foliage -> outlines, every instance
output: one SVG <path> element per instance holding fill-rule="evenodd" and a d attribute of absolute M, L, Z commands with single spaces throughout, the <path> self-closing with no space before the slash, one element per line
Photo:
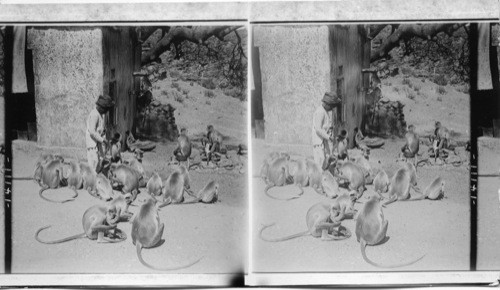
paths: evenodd
<path fill-rule="evenodd" d="M 466 27 L 461 27 L 450 36 L 445 33 L 440 33 L 430 39 L 424 39 L 416 37 L 406 40 L 400 45 L 400 52 L 409 62 L 413 66 L 426 70 L 430 73 L 441 73 L 454 74 L 461 82 L 468 82 L 470 70 L 469 61 L 469 33 Z"/>
<path fill-rule="evenodd" d="M 204 79 L 201 84 L 204 88 L 212 90 L 216 88 L 216 86 L 212 78 L 207 78 L 209 79 Z"/>
<path fill-rule="evenodd" d="M 205 97 L 210 98 L 214 98 L 215 96 L 216 95 L 212 92 L 214 91 L 208 90 L 207 89 L 204 93 Z"/>
<path fill-rule="evenodd" d="M 434 76 L 432 80 L 434 83 L 440 86 L 444 86 L 448 85 L 448 82 L 445 75 L 443 74 L 439 74 L 435 76 Z"/>
<path fill-rule="evenodd" d="M 446 89 L 444 89 L 446 88 L 442 86 L 438 86 L 436 90 L 440 95 L 443 95 L 447 93 Z"/>
<path fill-rule="evenodd" d="M 188 41 L 183 41 L 177 49 L 180 50 L 181 54 L 177 52 L 174 54 L 180 55 L 197 71 L 199 75 L 206 76 L 211 76 L 210 81 L 220 83 L 225 83 L 229 86 L 237 87 L 242 91 L 246 91 L 247 62 L 247 58 L 240 34 L 241 32 L 236 31 L 227 36 L 232 36 L 232 41 L 226 40 L 222 41 L 215 37 L 210 38 L 202 44 L 198 44 Z M 216 89 L 216 83 L 208 84 L 203 81 L 202 86 L 211 89 Z"/>

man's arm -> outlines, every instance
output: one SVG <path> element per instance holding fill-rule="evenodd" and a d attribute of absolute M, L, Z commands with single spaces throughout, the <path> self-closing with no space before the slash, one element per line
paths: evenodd
<path fill-rule="evenodd" d="M 314 114 L 313 119 L 313 124 L 316 134 L 323 139 L 327 139 L 328 140 L 330 136 L 329 135 L 326 130 L 322 127 L 324 120 L 324 115 L 322 114 L 318 114 L 317 110 Z"/>
<path fill-rule="evenodd" d="M 88 130 L 91 137 L 94 141 L 98 143 L 102 143 L 104 140 L 104 138 L 97 132 L 98 122 L 99 119 L 97 115 L 93 114 L 92 113 L 89 117 L 87 124 L 87 130 Z"/>

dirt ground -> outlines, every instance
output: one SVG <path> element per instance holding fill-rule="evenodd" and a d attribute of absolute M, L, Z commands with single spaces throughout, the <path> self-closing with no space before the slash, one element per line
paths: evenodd
<path fill-rule="evenodd" d="M 470 204 L 469 181 L 469 156 L 463 147 L 458 147 L 458 151 L 464 163 L 458 167 L 451 165 L 427 165 L 418 168 L 418 184 L 422 190 L 440 175 L 446 182 L 445 192 L 446 198 L 438 201 L 427 200 L 410 202 L 397 202 L 388 206 L 383 212 L 389 223 L 387 234 L 390 240 L 380 245 L 367 247 L 367 256 L 374 261 L 383 264 L 393 264 L 412 260 L 424 255 L 423 259 L 410 266 L 388 270 L 393 271 L 419 271 L 470 270 Z M 311 206 L 319 202 L 330 202 L 331 200 L 318 194 L 311 188 L 306 188 L 303 197 L 289 201 L 272 200 L 264 194 L 265 183 L 261 179 L 253 178 L 253 223 L 252 227 L 253 255 L 253 272 L 320 272 L 385 271 L 365 263 L 360 251 L 360 246 L 355 237 L 355 220 L 346 220 L 341 224 L 352 232 L 353 236 L 346 240 L 325 242 L 310 236 L 302 237 L 287 241 L 276 243 L 262 241 L 258 236 L 260 228 L 264 225 L 276 223 L 274 227 L 267 228 L 264 234 L 268 237 L 281 237 L 307 230 L 305 219 L 307 211 Z M 420 90 L 427 95 L 410 100 L 402 92 L 402 77 L 396 77 L 384 80 L 383 95 L 391 100 L 399 99 L 405 103 L 404 113 L 408 124 L 416 125 L 418 134 L 429 134 L 432 130 L 434 122 L 440 120 L 444 125 L 453 130 L 456 141 L 467 141 L 469 137 L 469 111 L 468 96 L 447 85 L 448 93 L 437 100 L 437 94 L 430 88 L 437 85 L 427 82 L 422 84 Z M 370 162 L 375 168 L 380 160 L 382 167 L 391 177 L 403 163 L 396 163 L 396 157 L 405 141 L 398 139 L 386 139 L 383 148 L 371 150 Z M 253 139 L 253 162 L 252 175 L 258 175 L 264 156 L 273 151 L 283 151 L 312 158 L 312 150 L 309 146 L 289 145 L 272 146 L 258 139 Z M 269 190 L 274 196 L 289 196 L 299 191 L 292 185 Z M 365 197 L 374 194 L 373 186 L 369 185 L 360 202 L 366 201 Z M 427 151 L 428 147 L 421 145 L 420 153 Z M 363 205 L 357 204 L 356 209 L 361 210 Z M 413 78 L 414 83 L 422 81 Z M 398 91 L 391 88 L 398 85 Z M 347 193 L 346 189 L 341 191 Z"/>
<path fill-rule="evenodd" d="M 40 238 L 47 240 L 60 238 L 82 232 L 81 217 L 86 209 L 102 202 L 92 197 L 84 190 L 80 190 L 76 201 L 62 204 L 51 203 L 43 200 L 38 196 L 39 186 L 32 181 L 16 180 L 13 185 L 12 273 L 147 273 L 156 272 L 145 267 L 139 262 L 130 235 L 131 223 L 120 223 L 118 227 L 128 235 L 128 240 L 115 244 L 98 244 L 85 238 L 56 245 L 41 245 L 33 238 L 38 228 L 49 224 L 53 227 L 41 233 Z M 247 173 L 238 170 L 214 169 L 191 170 L 191 189 L 197 192 L 211 180 L 216 180 L 220 183 L 219 194 L 220 202 L 213 204 L 174 205 L 160 209 L 160 220 L 165 223 L 164 244 L 156 248 L 143 250 L 143 258 L 151 264 L 164 267 L 184 264 L 202 257 L 200 262 L 189 268 L 170 272 L 175 273 L 241 273 L 244 269 L 247 251 L 248 199 Z M 224 135 L 226 144 L 246 144 L 246 109 L 247 103 L 225 95 L 219 90 L 214 90 L 214 96 L 209 99 L 203 94 L 204 89 L 197 84 L 190 85 L 178 80 L 181 87 L 189 91 L 188 97 L 178 102 L 159 93 L 168 89 L 173 81 L 169 78 L 155 84 L 156 89 L 153 93 L 156 99 L 163 103 L 172 103 L 176 108 L 176 122 L 179 127 L 187 127 L 191 136 L 204 133 L 209 123 Z M 75 153 L 80 159 L 86 159 L 84 149 L 58 148 L 37 148 L 33 142 L 15 141 L 13 147 L 14 168 L 13 177 L 31 176 L 37 158 L 41 153 L 52 152 L 62 153 L 66 157 L 73 158 Z M 154 151 L 144 153 L 143 164 L 148 175 L 157 170 L 165 179 L 171 171 L 167 164 L 176 143 L 159 144 Z M 69 189 L 47 190 L 46 195 L 55 199 L 70 196 Z M 141 193 L 135 203 L 144 198 L 145 194 Z M 138 212 L 138 207 L 130 207 L 133 213 Z M 242 162 L 247 166 L 246 157 L 242 156 Z"/>
<path fill-rule="evenodd" d="M 481 177 L 478 181 L 477 204 L 477 220 L 478 224 L 477 231 L 477 270 L 496 270 L 500 269 L 500 253 L 498 250 L 500 246 L 500 232 L 496 227 L 500 222 L 500 205 L 498 191 L 500 188 L 500 179 L 497 177 Z M 487 137 L 482 137 L 478 139 L 478 170 L 479 174 L 485 174 L 498 173 L 500 166 L 500 139 Z"/>

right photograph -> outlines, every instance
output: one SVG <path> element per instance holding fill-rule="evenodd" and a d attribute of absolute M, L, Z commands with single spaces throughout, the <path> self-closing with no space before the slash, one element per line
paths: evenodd
<path fill-rule="evenodd" d="M 477 177 L 472 175 L 473 189 L 477 191 L 477 270 L 500 270 L 500 253 L 498 249 L 500 245 L 500 231 L 497 226 L 500 222 L 500 96 L 499 73 L 499 31 L 500 25 L 496 23 L 482 23 L 475 26 L 473 30 L 474 34 L 473 51 L 475 55 L 472 59 L 475 63 L 474 77 L 471 78 L 472 122 L 473 135 L 477 146 Z"/>
<path fill-rule="evenodd" d="M 387 271 L 467 271 L 471 269 L 470 145 L 471 141 L 470 67 L 469 46 L 472 25 L 468 23 L 394 23 L 390 24 L 356 25 L 323 24 L 305 25 L 290 24 L 282 25 L 254 24 L 252 31 L 251 61 L 253 81 L 251 85 L 252 163 L 252 273 L 364 272 Z"/>

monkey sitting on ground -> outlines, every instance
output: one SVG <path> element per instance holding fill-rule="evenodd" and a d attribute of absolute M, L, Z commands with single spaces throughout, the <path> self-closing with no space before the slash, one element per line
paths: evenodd
<path fill-rule="evenodd" d="M 361 168 L 357 164 L 347 161 L 342 163 L 339 167 L 336 168 L 336 173 L 334 176 L 344 181 L 347 181 L 349 190 L 357 192 L 356 199 L 359 199 L 362 195 L 366 188 L 365 185 L 365 179 L 364 174 Z"/>
<path fill-rule="evenodd" d="M 389 189 L 390 181 L 388 176 L 386 172 L 382 169 L 378 173 L 375 178 L 373 183 L 374 185 L 374 189 L 380 197 L 382 197 L 381 193 L 386 193 Z"/>
<path fill-rule="evenodd" d="M 426 188 L 422 197 L 423 198 L 425 198 L 433 200 L 438 200 L 444 198 L 444 191 L 445 181 L 440 177 L 436 177 Z"/>
<path fill-rule="evenodd" d="M 58 159 L 54 159 L 47 164 L 42 170 L 40 183 L 42 187 L 39 192 L 41 198 L 50 202 L 61 203 L 72 201 L 79 195 L 75 190 L 75 195 L 73 195 L 71 199 L 61 201 L 57 201 L 49 199 L 43 196 L 43 192 L 48 189 L 56 189 L 67 185 L 67 179 L 65 178 L 65 174 L 67 177 L 67 169 L 64 162 Z"/>
<path fill-rule="evenodd" d="M 322 176 L 323 171 L 321 167 L 315 162 L 311 159 L 306 159 L 307 171 L 308 176 L 309 180 L 309 186 L 313 188 L 317 193 L 322 195 L 324 194 L 322 180 L 323 182 L 323 174 Z"/>
<path fill-rule="evenodd" d="M 117 212 L 118 217 L 119 215 L 119 222 L 126 221 L 130 221 L 130 220 L 133 215 L 134 214 L 129 211 L 130 202 L 131 200 L 131 196 L 123 195 L 118 195 L 109 202 L 108 205 L 111 208 L 116 208 Z M 130 195 L 132 194 L 127 194 Z"/>
<path fill-rule="evenodd" d="M 159 196 L 162 194 L 163 182 L 161 178 L 157 172 L 155 172 L 148 181 L 146 186 L 148 194 L 150 194 L 152 196 Z"/>
<path fill-rule="evenodd" d="M 401 149 L 403 155 L 405 159 L 415 158 L 414 159 L 414 165 L 416 169 L 418 163 L 417 159 L 419 150 L 419 143 L 420 145 L 419 137 L 416 133 L 415 130 L 415 126 L 413 125 L 409 125 L 407 129 L 407 133 L 405 135 L 405 144 Z"/>
<path fill-rule="evenodd" d="M 165 268 L 161 268 L 153 266 L 145 262 L 141 253 L 143 248 L 152 248 L 160 243 L 164 229 L 164 224 L 160 222 L 158 211 L 154 199 L 149 198 L 140 208 L 132 223 L 132 229 L 131 234 L 133 243 L 136 247 L 137 255 L 141 263 L 148 268 L 155 270 L 166 271 L 182 269 L 189 267 L 199 262 L 201 258 L 193 262 L 181 266 Z"/>
<path fill-rule="evenodd" d="M 366 202 L 363 208 L 356 219 L 356 229 L 355 231 L 357 240 L 360 244 L 361 252 L 364 260 L 371 265 L 382 268 L 393 268 L 407 266 L 413 264 L 422 259 L 425 255 L 413 261 L 405 263 L 392 265 L 381 265 L 370 260 L 366 255 L 365 249 L 367 245 L 374 246 L 385 242 L 388 238 L 386 234 L 388 227 L 388 221 L 385 220 L 380 202 L 380 198 L 376 196 L 372 196 L 370 200 Z"/>
<path fill-rule="evenodd" d="M 199 203 L 199 202 L 204 203 L 214 203 L 218 201 L 218 195 L 219 183 L 215 181 L 210 181 L 204 188 L 200 190 L 195 199 L 187 202 L 179 203 L 172 203 L 175 204 L 182 204 L 180 205 Z"/>
<path fill-rule="evenodd" d="M 340 193 L 340 190 L 338 182 L 330 172 L 331 171 L 323 171 L 322 176 L 322 189 L 324 194 L 329 198 L 333 199 L 337 197 Z"/>
<path fill-rule="evenodd" d="M 121 149 L 122 144 L 121 146 L 122 135 L 119 133 L 115 133 L 110 143 L 111 149 L 110 147 L 111 156 L 110 161 L 113 163 L 118 163 L 118 164 L 122 162 Z"/>
<path fill-rule="evenodd" d="M 303 192 L 303 187 L 304 187 L 308 186 L 309 182 L 309 178 L 307 169 L 307 165 L 305 159 L 301 158 L 297 159 L 299 160 L 290 160 L 289 163 L 289 173 L 292 178 L 293 178 L 293 182 L 300 190 L 299 196 L 300 195 L 302 195 L 304 191 Z"/>
<path fill-rule="evenodd" d="M 263 226 L 259 232 L 259 237 L 263 240 L 269 242 L 279 242 L 310 235 L 316 238 L 321 237 L 321 241 L 343 240 L 348 238 L 351 236 L 351 232 L 346 228 L 341 225 L 341 220 L 333 220 L 339 216 L 337 209 L 332 207 L 332 205 L 325 203 L 317 203 L 308 210 L 306 217 L 306 221 L 308 229 L 307 231 L 280 238 L 265 238 L 262 234 L 265 229 L 274 225 L 274 223 L 272 224 Z"/>
<path fill-rule="evenodd" d="M 348 134 L 346 130 L 342 130 L 340 134 L 340 135 L 337 136 L 337 144 L 334 151 L 334 155 L 336 155 L 338 161 L 339 160 L 349 160 L 348 152 L 347 147 L 348 149 Z"/>
<path fill-rule="evenodd" d="M 289 161 L 290 157 L 291 156 L 287 153 L 283 152 L 271 152 L 263 161 L 259 175 L 253 177 L 261 177 L 264 182 L 268 183 L 268 173 L 270 164 L 276 159 L 280 157 L 286 157 Z"/>
<path fill-rule="evenodd" d="M 421 191 L 417 186 L 417 179 L 416 172 L 415 168 L 412 163 L 407 162 L 406 164 L 395 173 L 391 180 L 390 187 L 388 194 L 388 200 L 383 204 L 384 208 L 387 205 L 396 201 L 419 200 L 423 198 Z M 411 200 L 410 189 L 415 189 L 413 190 L 422 196 L 415 197 Z"/>
<path fill-rule="evenodd" d="M 207 128 L 207 133 L 206 138 L 202 139 L 202 145 L 205 149 L 207 157 L 207 164 L 213 159 L 215 154 L 223 153 L 223 138 L 221 134 L 216 130 L 215 130 L 213 125 L 208 125 Z"/>
<path fill-rule="evenodd" d="M 297 196 L 292 197 L 283 199 L 272 196 L 268 192 L 271 188 L 279 186 L 279 187 L 284 186 L 290 183 L 292 176 L 290 175 L 289 160 L 289 156 L 280 157 L 275 159 L 269 166 L 268 170 L 267 179 L 268 183 L 264 191 L 266 195 L 273 199 L 284 200 L 290 200 L 298 198 L 303 193 L 303 189 Z"/>
<path fill-rule="evenodd" d="M 333 212 L 337 214 L 331 216 L 331 221 L 338 222 L 342 221 L 345 219 L 353 219 L 357 211 L 354 207 L 356 200 L 355 196 L 356 192 L 352 194 L 343 194 L 334 200 L 334 201 L 331 205 Z"/>
<path fill-rule="evenodd" d="M 186 168 L 182 164 L 177 169 L 168 176 L 167 180 L 163 183 L 163 187 L 162 192 L 163 202 L 159 206 L 160 208 L 173 203 L 182 203 L 184 200 L 184 196 L 183 194 L 185 190 L 189 195 L 194 196 L 194 194 L 190 190 L 190 179 L 189 174 Z"/>
<path fill-rule="evenodd" d="M 178 144 L 176 149 L 172 152 L 175 158 L 178 162 L 185 162 L 187 163 L 186 167 L 189 171 L 190 165 L 190 159 L 192 148 L 190 140 L 187 136 L 188 132 L 186 128 L 183 128 L 180 130 L 180 134 L 177 140 Z"/>
<path fill-rule="evenodd" d="M 134 202 L 139 192 L 139 181 L 143 178 L 138 171 L 129 166 L 124 164 L 116 165 L 113 164 L 111 167 L 109 174 L 110 174 L 110 180 L 112 183 L 112 185 L 116 185 L 116 188 L 121 188 L 121 190 L 124 194 L 131 193 L 132 195 L 132 202 Z"/>
<path fill-rule="evenodd" d="M 97 240 L 98 243 L 106 242 L 110 242 L 112 243 L 124 241 L 126 238 L 126 233 L 121 233 L 120 239 L 111 239 L 105 235 L 111 230 L 117 229 L 116 228 L 120 218 L 120 209 L 117 210 L 115 205 L 101 206 L 97 205 L 91 207 L 85 211 L 82 220 L 82 222 L 84 233 L 53 241 L 41 241 L 38 236 L 41 231 L 52 226 L 46 226 L 39 229 L 35 234 L 35 238 L 38 242 L 46 244 L 55 244 L 81 238 L 87 238 L 91 240 Z"/>
<path fill-rule="evenodd" d="M 58 160 L 62 162 L 64 162 L 64 158 L 63 157 L 59 155 L 49 154 L 42 154 L 37 160 L 34 167 L 33 175 L 32 177 L 26 176 L 28 177 L 14 177 L 11 179 L 16 180 L 33 180 L 40 186 L 42 186 L 41 182 L 42 178 L 42 174 L 43 170 L 48 164 L 49 163 L 54 160 Z"/>

